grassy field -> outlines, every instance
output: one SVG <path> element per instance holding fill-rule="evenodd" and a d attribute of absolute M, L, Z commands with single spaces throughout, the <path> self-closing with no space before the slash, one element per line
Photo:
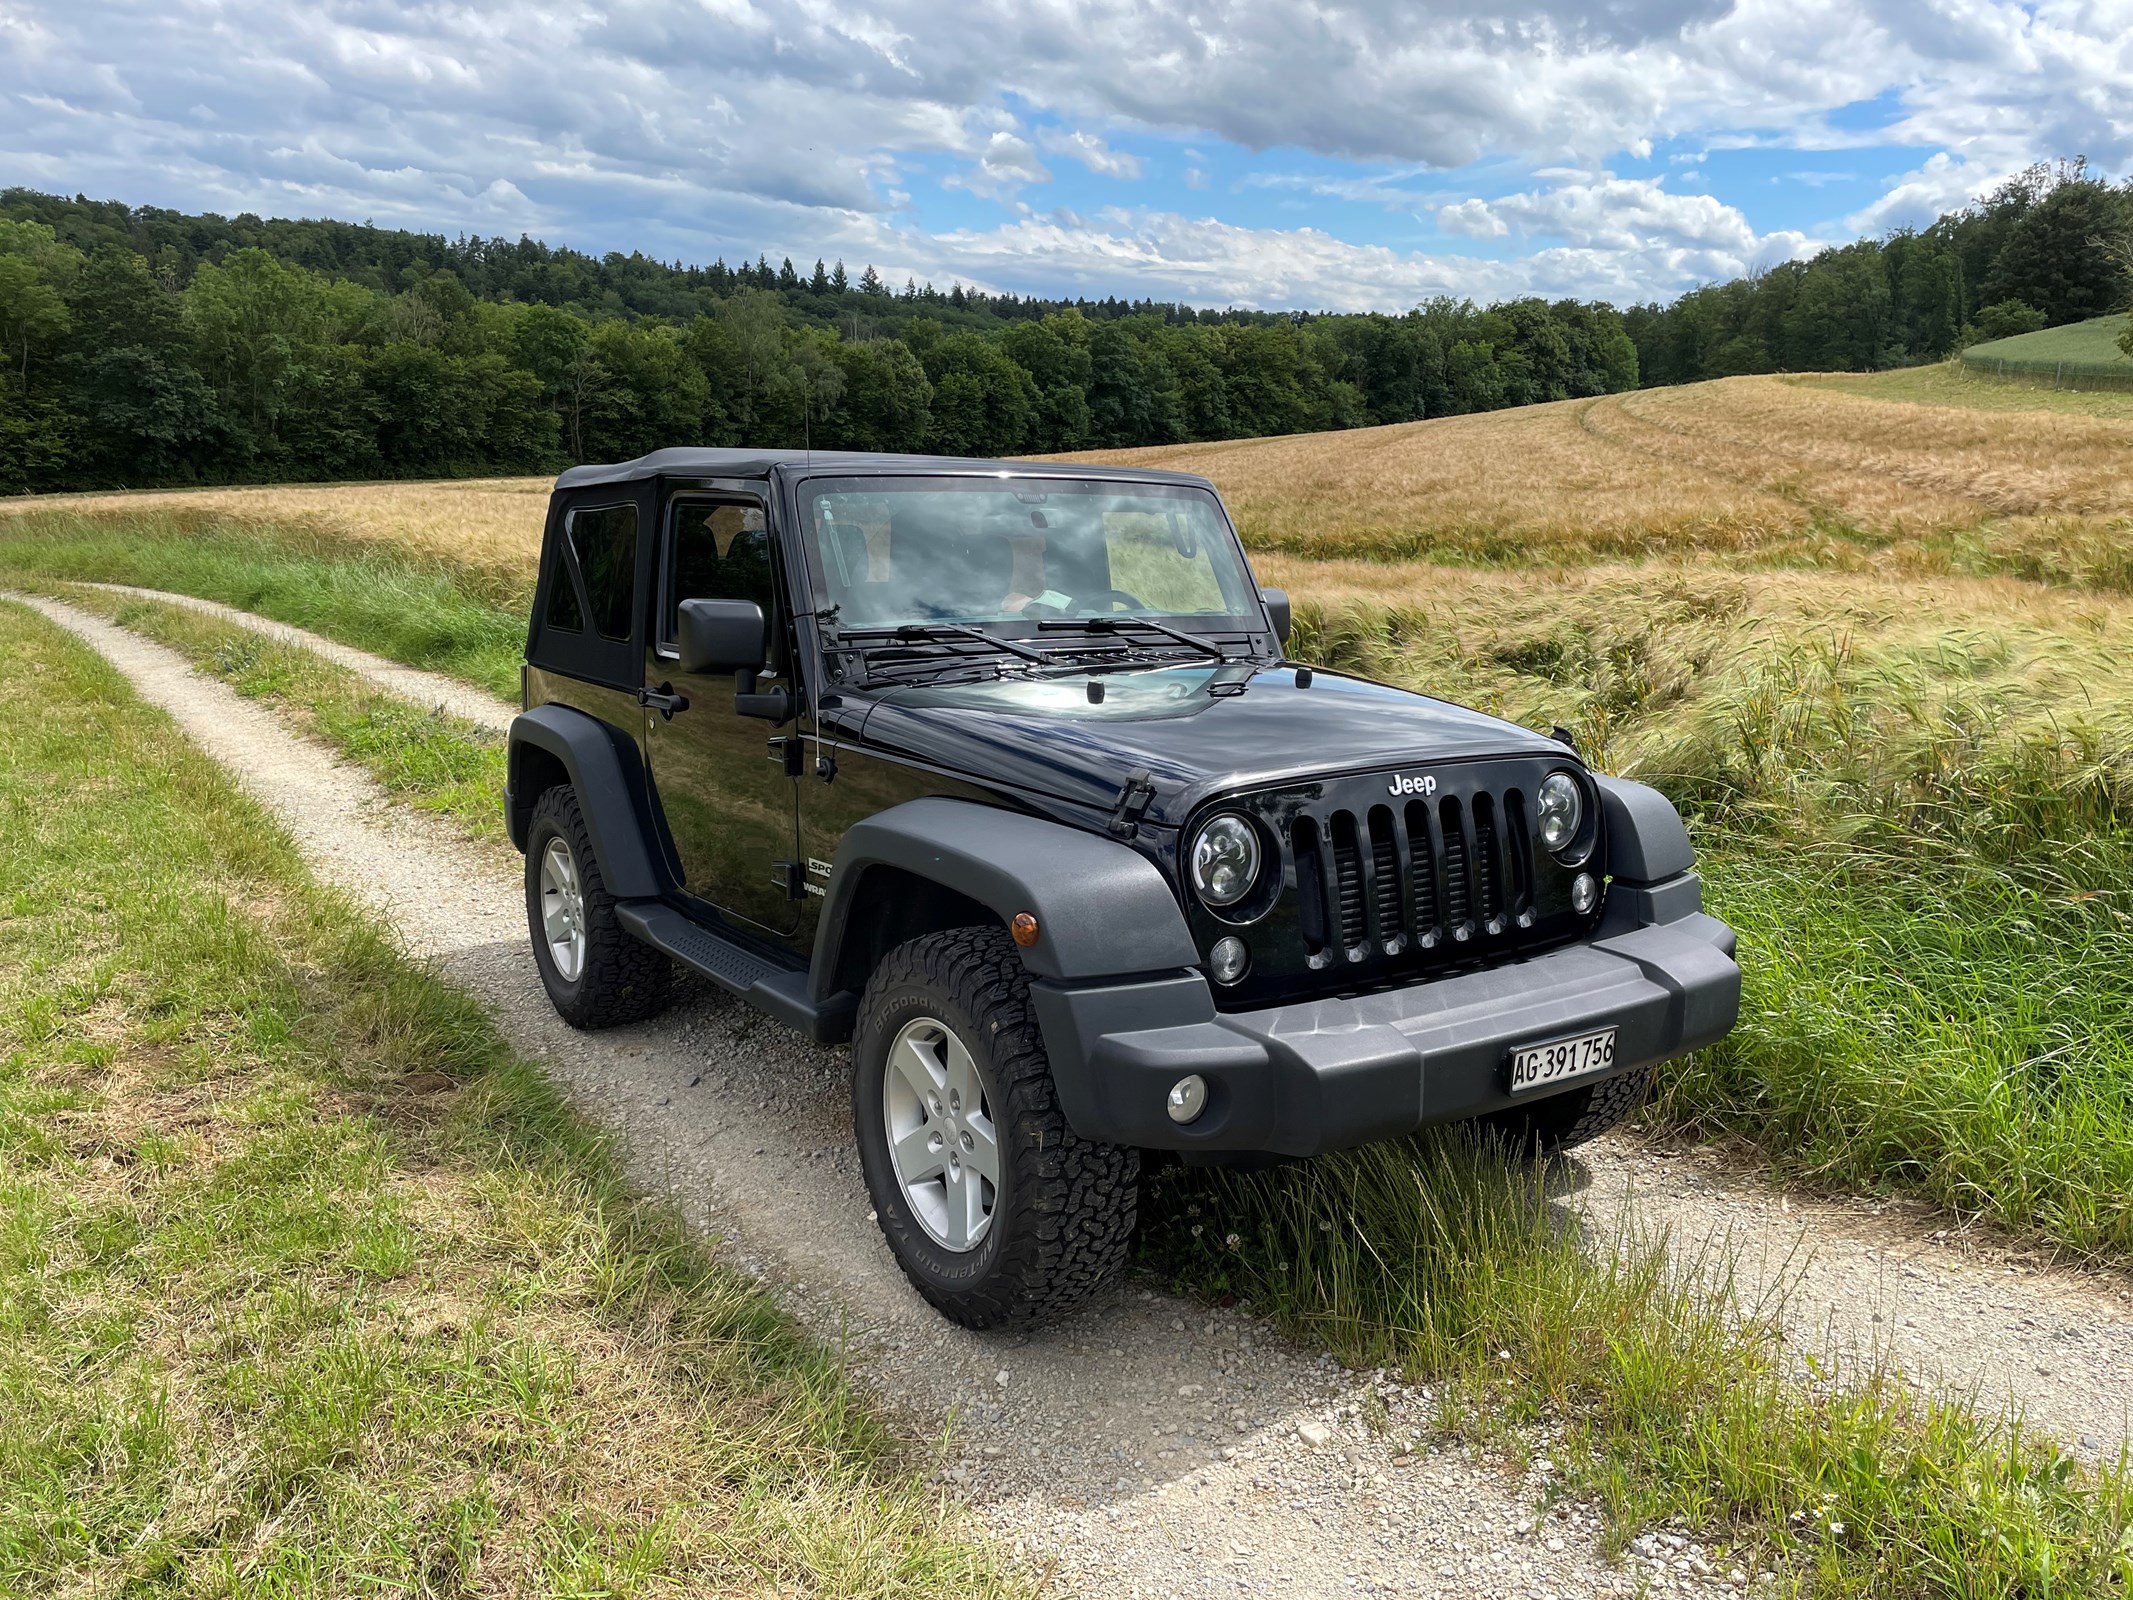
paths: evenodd
<path fill-rule="evenodd" d="M 439 985 L 310 878 L 278 829 L 95 656 L 19 606 L 0 612 L 0 1036 L 0 1591 L 10 1595 L 307 1593 L 1017 1595 L 1028 1587 L 970 1539 L 848 1387 L 836 1358 L 799 1335 L 753 1285 L 711 1263 L 671 1216 L 628 1192 L 608 1147 L 508 1052 L 472 1003 Z"/>
<path fill-rule="evenodd" d="M 1963 365 L 1989 368 L 2004 362 L 2011 367 L 2041 367 L 2063 362 L 2072 367 L 2123 367 L 2133 379 L 2133 358 L 2117 345 L 2127 329 L 2127 318 L 2121 310 L 2109 316 L 2093 316 L 2084 322 L 2070 322 L 2055 329 L 2040 329 L 2035 333 L 2018 333 L 2008 339 L 1987 339 L 1962 352 Z"/>

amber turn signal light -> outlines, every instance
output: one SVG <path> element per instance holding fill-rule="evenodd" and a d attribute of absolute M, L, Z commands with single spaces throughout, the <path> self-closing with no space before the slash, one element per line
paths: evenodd
<path fill-rule="evenodd" d="M 1010 924 L 1011 936 L 1020 947 L 1031 947 L 1036 943 L 1039 935 L 1039 926 L 1035 916 L 1026 911 L 1016 913 Z"/>

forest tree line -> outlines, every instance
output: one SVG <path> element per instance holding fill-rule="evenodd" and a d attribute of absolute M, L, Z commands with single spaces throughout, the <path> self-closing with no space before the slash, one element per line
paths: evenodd
<path fill-rule="evenodd" d="M 1921 233 L 1898 233 L 1624 313 L 1604 304 L 1523 299 L 1486 307 L 1439 298 L 1399 315 L 1215 311 L 1150 301 L 1048 300 L 885 282 L 872 266 L 668 265 L 637 254 L 594 256 L 533 241 L 443 237 L 337 222 L 203 216 L 11 189 L 0 193 L 0 491 L 187 483 L 548 472 L 574 461 L 622 459 L 674 444 L 802 446 L 993 456 L 1265 435 L 1415 420 L 1740 372 L 1889 366 L 1945 355 L 1970 338 L 2088 317 L 2124 304 L 2125 276 L 2107 241 L 2133 217 L 2133 189 L 2105 185 L 2076 163 L 2032 171 Z"/>

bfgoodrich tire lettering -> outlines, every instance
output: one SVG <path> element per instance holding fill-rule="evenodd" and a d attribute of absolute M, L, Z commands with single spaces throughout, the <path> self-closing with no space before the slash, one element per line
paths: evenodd
<path fill-rule="evenodd" d="M 854 1043 L 853 1117 L 864 1174 L 882 1233 L 907 1277 L 925 1300 L 954 1321 L 978 1329 L 1060 1314 L 1114 1281 L 1125 1267 L 1135 1220 L 1140 1160 L 1137 1151 L 1081 1140 L 1060 1111 L 1020 956 L 1002 929 L 970 928 L 924 936 L 890 951 L 869 981 L 857 1019 Z M 912 1022 L 928 1018 L 952 1030 L 968 1051 L 983 1085 L 998 1149 L 999 1177 L 989 1223 L 977 1245 L 961 1252 L 944 1248 L 915 1217 L 890 1155 L 883 1107 L 891 1044 Z"/>
<path fill-rule="evenodd" d="M 1515 1106 L 1478 1119 L 1479 1126 L 1495 1129 L 1513 1147 L 1534 1154 L 1547 1155 L 1565 1151 L 1601 1135 L 1623 1122 L 1641 1105 L 1649 1089 L 1654 1069 L 1647 1065 L 1525 1105 Z"/>
<path fill-rule="evenodd" d="M 573 1027 L 591 1030 L 647 1019 L 665 1008 L 672 965 L 665 955 L 629 936 L 615 916 L 616 899 L 607 891 L 573 788 L 561 784 L 544 792 L 535 807 L 527 835 L 525 882 L 530 935 L 541 980 L 558 1014 Z M 560 843 L 568 853 L 582 907 L 579 970 L 574 976 L 562 970 L 552 949 L 544 897 L 543 864 L 553 844 Z"/>

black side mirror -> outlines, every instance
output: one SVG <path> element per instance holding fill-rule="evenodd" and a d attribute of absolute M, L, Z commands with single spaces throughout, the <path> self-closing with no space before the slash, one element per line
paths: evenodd
<path fill-rule="evenodd" d="M 682 673 L 755 673 L 763 668 L 767 652 L 768 630 L 762 608 L 754 602 L 734 599 L 697 599 L 683 600 L 678 608 L 677 641 Z"/>
<path fill-rule="evenodd" d="M 1279 642 L 1285 650 L 1291 634 L 1291 605 L 1286 591 L 1278 588 L 1260 588 L 1259 595 L 1272 621 Z"/>

